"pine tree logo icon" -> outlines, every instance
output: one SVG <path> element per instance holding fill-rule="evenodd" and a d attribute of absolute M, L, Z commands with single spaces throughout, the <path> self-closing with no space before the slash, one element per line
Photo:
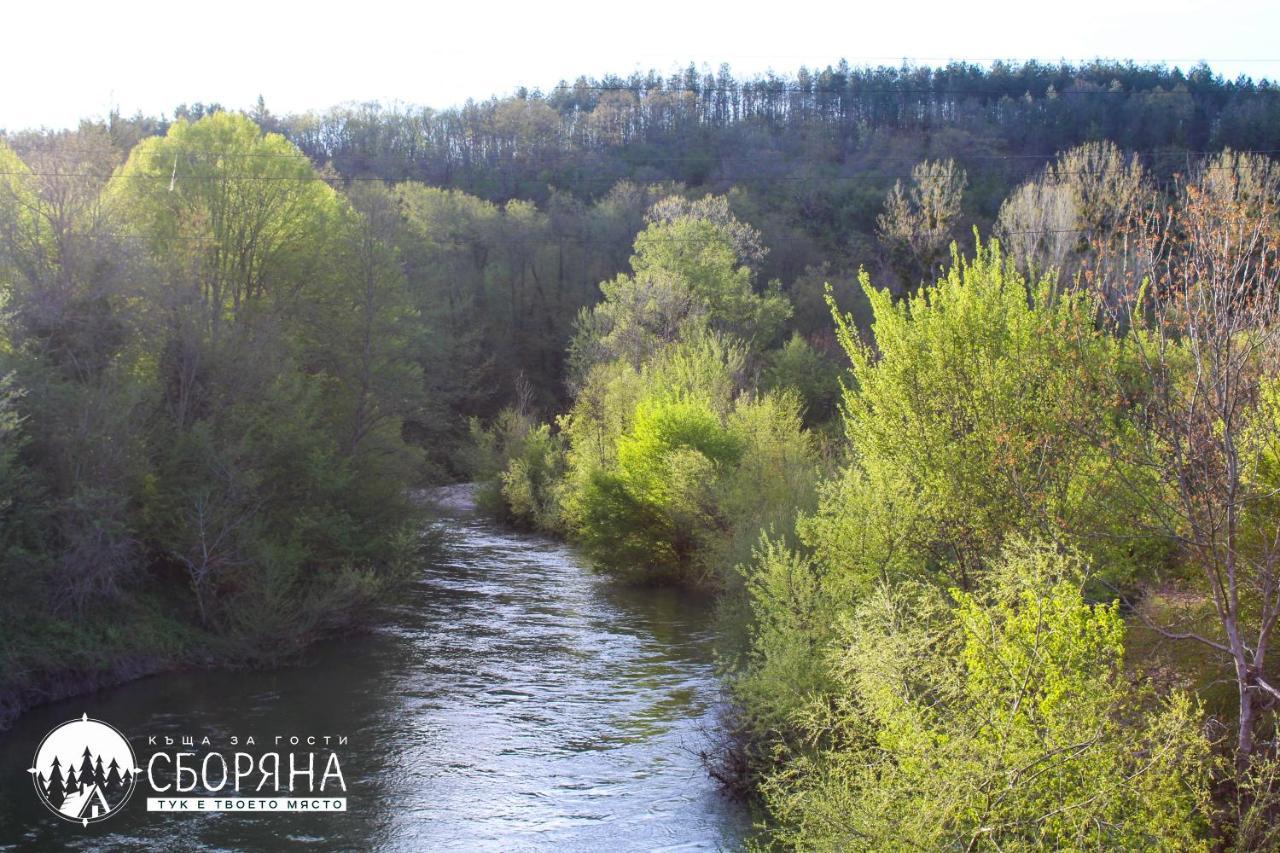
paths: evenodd
<path fill-rule="evenodd" d="M 38 746 L 33 764 L 28 770 L 39 798 L 58 817 L 84 826 L 107 818 L 121 810 L 133 793 L 139 772 L 133 750 L 127 738 L 111 725 L 85 716 L 63 723 L 49 732 Z"/>

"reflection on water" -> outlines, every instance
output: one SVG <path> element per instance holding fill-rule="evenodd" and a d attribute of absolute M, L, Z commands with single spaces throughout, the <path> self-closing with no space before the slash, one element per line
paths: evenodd
<path fill-rule="evenodd" d="M 299 666 L 263 672 L 200 672 L 161 676 L 34 710 L 0 739 L 0 847 L 212 849 L 277 849 L 288 844 L 319 849 L 477 849 L 636 850 L 737 848 L 749 822 L 743 811 L 720 795 L 697 761 L 717 698 L 707 606 L 670 591 L 620 589 L 587 572 L 563 545 L 498 529 L 466 510 L 455 489 L 439 521 L 447 535 L 442 559 L 424 568 L 414 590 L 374 634 L 322 643 Z M 44 731 L 83 712 L 112 723 L 132 737 L 141 761 L 150 754 L 146 735 L 241 736 L 348 735 L 350 744 L 340 750 L 350 800 L 347 814 L 147 814 L 143 784 L 124 813 L 87 829 L 60 822 L 37 803 L 25 770 Z"/>

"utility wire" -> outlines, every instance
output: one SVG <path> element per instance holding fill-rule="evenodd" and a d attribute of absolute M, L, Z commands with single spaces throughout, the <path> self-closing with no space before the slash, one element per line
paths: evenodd
<path fill-rule="evenodd" d="M 1032 96 L 1038 100 L 1047 99 L 1047 88 L 1053 88 L 1055 96 L 1096 96 L 1127 97 L 1135 95 L 1197 95 L 1189 90 L 1160 90 L 1144 88 L 1112 88 L 1086 89 L 1066 87 L 1059 89 L 1055 80 L 1022 82 L 1018 77 L 1010 77 L 1013 84 L 997 88 L 998 83 L 990 89 L 901 86 L 860 87 L 855 84 L 840 88 L 815 86 L 805 87 L 792 82 L 779 80 L 776 84 L 767 80 L 749 81 L 729 86 L 691 87 L 654 84 L 558 85 L 547 91 L 556 93 L 591 92 L 595 93 L 626 92 L 651 97 L 662 94 L 807 95 L 822 95 L 848 98 L 853 101 L 865 96 L 894 95 L 949 95 L 993 99 L 1020 99 L 1036 90 L 1044 89 L 1044 93 Z M 1280 86 L 1268 80 L 1252 83 L 1252 89 L 1237 88 L 1235 82 L 1222 82 L 1223 94 L 1232 96 L 1245 95 L 1272 95 L 1280 92 Z M 483 100 L 470 102 L 476 106 L 498 101 L 523 100 L 512 96 L 501 98 L 494 95 Z M 431 111 L 439 114 L 462 111 L 465 107 Z M 538 90 L 528 90 L 528 99 L 535 100 Z M 1099 86 L 1103 84 L 1077 80 L 1067 81 L 1072 84 L 1080 82 Z M 1180 83 L 1191 82 L 1184 78 Z"/>
<path fill-rule="evenodd" d="M 131 240 L 159 244 L 176 243 L 189 243 L 212 248 L 220 248 L 220 242 L 215 236 L 193 235 L 170 235 L 159 237 L 143 234 L 100 231 L 93 231 L 79 235 L 89 239 L 101 239 L 126 241 Z M 508 245 L 542 248 L 555 248 L 563 243 L 587 246 L 598 246 L 603 242 L 597 237 L 567 234 L 556 235 L 502 236 L 496 240 L 497 247 Z M 1013 231 L 993 231 L 991 236 L 1036 236 L 1058 234 L 1074 234 L 1093 233 L 1099 229 L 1089 227 L 1072 228 L 1028 229 Z M 431 248 L 458 249 L 472 249 L 477 241 L 469 242 L 461 240 L 435 240 L 427 236 L 421 241 Z M 781 246 L 812 245 L 821 244 L 822 240 L 780 239 L 770 241 L 767 250 Z M 711 245 L 707 238 L 667 236 L 664 241 L 685 245 Z M 628 240 L 628 247 L 633 242 L 633 238 Z"/>
<path fill-rule="evenodd" d="M 342 184 L 348 182 L 377 182 L 393 184 L 413 181 L 396 181 L 377 176 L 273 175 L 257 175 L 248 173 L 182 174 L 179 170 L 175 181 L 179 187 L 183 181 L 209 181 L 262 182 L 277 183 L 281 182 Z M 787 175 L 743 180 L 747 183 L 829 183 L 835 181 L 862 181 L 881 183 L 892 180 L 910 180 L 913 176 L 910 172 L 874 173 L 842 175 Z M 171 175 L 155 172 L 124 172 L 107 175 L 85 173 L 0 170 L 0 176 L 53 178 L 64 179 L 89 179 L 101 181 L 130 180 L 154 180 L 169 183 Z M 593 175 L 577 178 L 577 182 L 606 181 L 614 183 L 624 180 L 626 176 Z M 1232 171 L 1237 167 L 1230 165 L 1200 165 L 1192 167 L 1197 171 Z M 1101 170 L 1056 171 L 1057 176 L 1092 176 L 1100 174 Z M 1263 155 L 1277 149 L 1264 149 L 1238 153 Z M 631 166 L 643 166 L 645 163 L 632 163 Z"/>
<path fill-rule="evenodd" d="M 646 165 L 657 163 L 705 162 L 710 159 L 718 163 L 744 163 L 758 165 L 772 155 L 783 153 L 775 150 L 764 151 L 765 156 L 723 155 L 696 156 L 692 155 L 649 157 L 638 160 L 627 158 L 621 145 L 610 149 L 585 149 L 576 155 L 582 157 L 613 157 L 624 161 L 628 165 Z M 210 150 L 178 154 L 183 163 L 215 163 L 219 160 L 232 159 L 282 159 L 300 162 L 304 159 L 314 163 L 314 159 L 301 149 L 297 152 L 219 152 Z M 1146 156 L 1209 157 L 1222 153 L 1221 150 L 1163 149 L 1119 149 L 1124 156 Z M 958 162 L 1027 160 L 1034 159 L 1054 159 L 1064 153 L 1065 149 L 1051 154 L 968 154 L 950 157 Z M 914 155 L 874 154 L 867 159 L 877 162 L 887 160 L 917 162 L 923 158 Z M 1239 154 L 1280 155 L 1280 148 L 1238 150 Z M 334 157 L 355 156 L 360 152 L 347 153 L 339 149 L 329 153 L 329 163 Z M 574 162 L 574 157 L 560 156 L 562 162 Z"/>

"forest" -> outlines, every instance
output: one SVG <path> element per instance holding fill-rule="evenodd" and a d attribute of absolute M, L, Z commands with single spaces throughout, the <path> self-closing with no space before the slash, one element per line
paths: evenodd
<path fill-rule="evenodd" d="M 566 539 L 608 577 L 713 596 L 727 703 L 706 770 L 759 809 L 762 849 L 908 849 L 1275 849 L 1280 843 L 1279 677 L 1269 659 L 1280 607 L 1280 91 L 1272 83 L 1128 63 L 852 68 L 846 65 L 736 80 L 727 68 L 580 80 L 442 111 L 363 104 L 292 116 L 187 103 L 166 117 L 112 115 L 68 131 L 8 130 L 0 142 L 0 726 L 34 704 L 165 668 L 276 663 L 323 636 L 365 624 L 434 550 L 413 491 L 428 484 L 476 480 L 483 508 L 510 525 Z"/>

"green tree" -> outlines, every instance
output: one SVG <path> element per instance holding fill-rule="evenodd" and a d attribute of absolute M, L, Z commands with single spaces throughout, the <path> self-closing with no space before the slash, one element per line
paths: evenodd
<path fill-rule="evenodd" d="M 187 314 L 215 344 L 241 320 L 266 316 L 298 305 L 327 274 L 326 260 L 341 209 L 335 192 L 317 174 L 305 155 L 280 135 L 263 133 L 247 117 L 218 111 L 195 122 L 177 121 L 165 136 L 146 139 L 134 149 L 116 181 L 117 198 L 176 284 L 187 289 L 174 295 L 192 310 Z"/>
<path fill-rule="evenodd" d="M 771 343 L 792 312 L 776 281 L 760 294 L 755 289 L 755 271 L 743 261 L 763 257 L 758 232 L 733 218 L 724 204 L 692 204 L 671 198 L 654 206 L 653 221 L 635 238 L 632 273 L 601 284 L 604 301 L 579 316 L 577 332 L 572 343 L 571 363 L 579 381 L 595 363 L 624 358 L 637 368 L 664 346 L 699 334 L 708 329 L 735 337 L 756 353 Z"/>
<path fill-rule="evenodd" d="M 40 427 L 26 433 L 24 477 L 28 519 L 39 513 L 39 529 L 26 526 L 27 553 L 10 556 L 30 574 L 22 588 L 48 612 L 82 615 L 97 602 L 117 598 L 139 567 L 138 549 L 127 528 L 128 489 L 138 445 L 136 407 L 141 388 L 136 338 L 141 322 L 126 309 L 129 294 L 148 274 L 114 231 L 120 224 L 102 202 L 102 191 L 118 156 L 106 134 L 90 129 L 56 133 L 26 141 L 25 152 L 38 169 L 31 169 L 0 144 L 0 163 L 7 174 L 0 180 L 0 296 L 4 306 L 3 358 L 7 368 L 23 377 L 22 418 Z"/>
<path fill-rule="evenodd" d="M 784 346 L 767 354 L 761 383 L 764 388 L 772 390 L 793 389 L 803 403 L 805 423 L 811 425 L 823 424 L 835 418 L 841 393 L 840 368 L 834 361 L 817 350 L 798 333 L 794 333 Z"/>
<path fill-rule="evenodd" d="M 862 280 L 875 313 L 874 346 L 860 342 L 847 320 L 840 320 L 840 339 L 853 364 L 844 396 L 845 428 L 852 458 L 840 477 L 827 487 L 819 513 L 801 531 L 821 560 L 860 576 L 866 582 L 885 577 L 937 576 L 969 589 L 1008 535 L 1033 531 L 1049 540 L 1074 542 L 1104 559 L 1105 573 L 1113 582 L 1129 579 L 1135 564 L 1158 553 L 1159 537 L 1141 538 L 1143 501 L 1121 486 L 1098 436 L 1120 443 L 1125 435 L 1106 418 L 1117 413 L 1115 396 L 1105 376 L 1116 357 L 1116 344 L 1096 329 L 1094 304 L 1082 295 L 1055 296 L 1052 278 L 1028 283 L 993 245 L 979 246 L 972 261 L 953 254 L 953 269 L 934 286 L 900 302 Z M 1137 468 L 1124 474 L 1132 483 L 1154 488 Z"/>
<path fill-rule="evenodd" d="M 953 606 L 935 589 L 910 584 L 880 587 L 844 622 L 828 663 L 838 686 L 833 704 L 815 703 L 803 713 L 804 726 L 821 746 L 769 779 L 765 798 L 779 819 L 778 838 L 788 846 L 809 849 L 993 849 L 1208 849 L 1210 745 L 1198 729 L 1198 709 L 1181 694 L 1161 700 L 1124 682 L 1123 669 L 1124 625 L 1115 606 L 1086 602 L 1080 561 L 1055 549 L 1014 544 L 981 593 L 955 592 Z"/>
<path fill-rule="evenodd" d="M 240 116 L 216 113 L 193 123 L 182 121 L 134 150 L 115 183 L 113 202 L 128 215 L 167 281 L 147 292 L 156 320 L 157 357 L 150 359 L 163 413 L 148 432 L 155 474 L 144 481 L 139 525 L 153 548 L 186 571 L 202 624 L 254 638 L 302 637 L 369 599 L 400 563 L 413 510 L 404 491 L 416 463 L 399 432 L 421 382 L 410 361 L 412 310 L 395 255 L 386 244 L 398 219 L 393 204 L 374 188 L 357 192 L 354 207 L 343 202 L 295 147 Z"/>
<path fill-rule="evenodd" d="M 739 260 L 740 226 L 689 216 L 652 224 L 637 236 L 631 264 L 636 277 L 666 273 L 676 276 L 707 308 L 709 322 L 714 329 L 736 336 L 757 349 L 770 344 L 781 325 L 792 313 L 776 282 L 763 293 L 756 293 L 753 270 Z"/>

